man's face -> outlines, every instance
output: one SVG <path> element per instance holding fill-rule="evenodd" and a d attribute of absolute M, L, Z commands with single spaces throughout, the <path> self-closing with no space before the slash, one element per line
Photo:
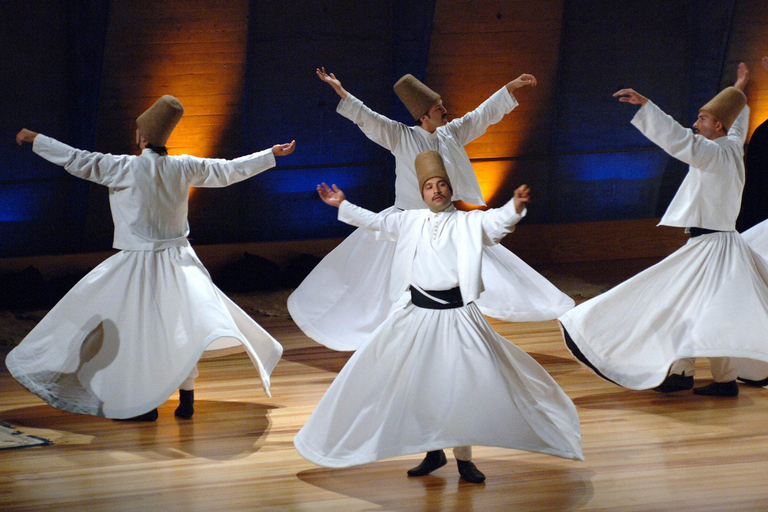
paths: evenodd
<path fill-rule="evenodd" d="M 426 181 L 423 186 L 422 193 L 424 201 L 432 212 L 438 212 L 442 211 L 451 205 L 452 191 L 450 186 L 446 180 L 440 177 L 433 177 Z"/>
<path fill-rule="evenodd" d="M 431 133 L 439 127 L 448 123 L 448 115 L 447 111 L 443 105 L 442 100 L 438 100 L 438 102 L 430 108 L 428 112 L 420 119 L 421 123 L 421 127 Z"/>
<path fill-rule="evenodd" d="M 693 125 L 694 132 L 701 135 L 710 140 L 713 140 L 722 136 L 726 135 L 724 127 L 716 118 L 706 111 L 700 111 L 697 120 Z"/>

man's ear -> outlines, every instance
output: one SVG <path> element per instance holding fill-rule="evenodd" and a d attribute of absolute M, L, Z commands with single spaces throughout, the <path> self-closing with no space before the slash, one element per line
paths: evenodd
<path fill-rule="evenodd" d="M 717 121 L 716 125 L 715 126 L 716 130 L 720 131 L 721 129 L 724 134 L 727 134 L 728 131 L 720 121 Z"/>

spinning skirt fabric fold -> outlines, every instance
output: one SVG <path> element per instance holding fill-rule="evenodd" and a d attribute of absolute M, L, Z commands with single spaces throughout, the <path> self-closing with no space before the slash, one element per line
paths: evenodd
<path fill-rule="evenodd" d="M 420 309 L 410 303 L 396 311 L 350 359 L 328 390 L 307 423 L 295 437 L 294 444 L 303 457 L 316 464 L 328 467 L 345 467 L 398 456 L 457 446 L 483 445 L 518 449 L 582 460 L 579 419 L 574 405 L 547 372 L 530 356 L 495 333 L 475 304 L 448 310 Z"/>
<path fill-rule="evenodd" d="M 768 384 L 768 363 L 762 361 L 737 358 L 739 359 L 732 359 L 731 363 L 736 367 L 739 378 L 745 379 L 765 385 Z M 765 260 L 768 261 L 768 219 L 743 232 L 742 237 L 752 250 Z M 768 342 L 768 334 L 766 338 Z"/>
<path fill-rule="evenodd" d="M 307 336 L 331 349 L 345 351 L 356 350 L 399 305 L 389 300 L 390 270 L 394 259 L 395 243 L 377 240 L 372 232 L 358 228 L 320 262 L 288 299 L 288 309 L 294 321 Z M 573 300 L 562 292 L 505 247 L 498 245 L 483 247 L 482 276 L 485 289 L 477 303 L 483 313 L 498 319 L 513 322 L 544 321 L 554 319 L 575 306 Z"/>
<path fill-rule="evenodd" d="M 283 353 L 280 344 L 212 284 L 208 273 L 190 247 L 176 247 L 158 251 L 122 251 L 104 261 L 75 285 L 6 358 L 6 366 L 17 381 L 55 407 L 68 411 L 112 418 L 129 418 L 146 412 L 164 403 L 192 371 L 206 348 L 230 349 L 233 344 L 241 344 L 259 371 L 264 390 L 269 394 L 269 376 Z"/>
<path fill-rule="evenodd" d="M 605 377 L 622 386 L 633 389 L 647 389 L 655 387 L 663 381 L 672 363 L 678 359 L 692 357 L 731 357 L 768 363 L 768 263 L 751 250 L 739 234 L 734 231 L 709 234 L 689 239 L 683 247 L 662 261 L 612 289 L 578 306 L 561 317 L 560 322 L 584 357 Z"/>

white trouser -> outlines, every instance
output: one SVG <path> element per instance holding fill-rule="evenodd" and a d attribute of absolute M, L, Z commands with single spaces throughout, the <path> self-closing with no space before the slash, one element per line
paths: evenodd
<path fill-rule="evenodd" d="M 455 459 L 463 461 L 470 461 L 472 457 L 472 446 L 461 446 L 459 447 L 454 447 L 453 452 Z"/>
<path fill-rule="evenodd" d="M 179 387 L 180 391 L 181 390 L 189 391 L 194 389 L 194 381 L 199 375 L 198 369 L 196 365 L 192 371 L 187 378 L 182 383 Z"/>
<path fill-rule="evenodd" d="M 714 358 L 709 358 L 710 362 L 710 368 L 714 381 L 720 383 L 734 381 L 737 377 L 737 369 L 731 363 L 731 359 L 727 357 L 718 357 Z M 675 361 L 671 367 L 671 373 L 687 376 L 693 376 L 695 369 L 695 358 L 685 358 Z"/>

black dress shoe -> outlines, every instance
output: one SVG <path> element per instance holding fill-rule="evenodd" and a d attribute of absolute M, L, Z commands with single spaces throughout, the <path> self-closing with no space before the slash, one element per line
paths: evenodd
<path fill-rule="evenodd" d="M 672 373 L 668 375 L 664 381 L 653 390 L 662 393 L 669 393 L 693 389 L 694 381 L 693 376 L 686 376 Z"/>
<path fill-rule="evenodd" d="M 713 382 L 706 386 L 693 389 L 693 393 L 698 395 L 705 396 L 733 397 L 737 397 L 739 393 L 738 385 L 735 380 L 721 383 Z"/>
<path fill-rule="evenodd" d="M 425 476 L 445 465 L 447 461 L 445 454 L 443 450 L 437 450 L 428 452 L 422 462 L 417 466 L 407 471 L 408 476 L 416 477 L 421 476 Z"/>
<path fill-rule="evenodd" d="M 189 419 L 193 416 L 194 412 L 194 390 L 179 390 L 180 404 L 174 412 L 174 416 L 184 419 Z"/>
<path fill-rule="evenodd" d="M 469 461 L 465 461 L 457 460 L 458 469 L 460 474 L 461 478 L 468 482 L 478 484 L 484 482 L 486 478 L 484 474 L 477 469 L 473 462 Z"/>
<path fill-rule="evenodd" d="M 113 419 L 116 421 L 139 422 L 153 422 L 157 420 L 158 416 L 158 411 L 156 408 L 148 412 L 134 417 L 129 418 L 117 419 Z"/>
<path fill-rule="evenodd" d="M 752 380 L 744 378 L 738 377 L 737 380 L 749 386 L 754 387 L 765 387 L 768 383 L 768 378 L 760 380 Z"/>

